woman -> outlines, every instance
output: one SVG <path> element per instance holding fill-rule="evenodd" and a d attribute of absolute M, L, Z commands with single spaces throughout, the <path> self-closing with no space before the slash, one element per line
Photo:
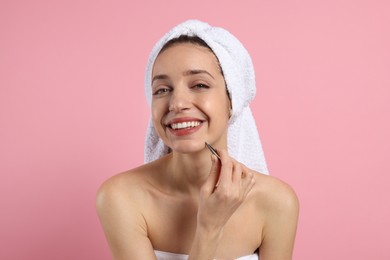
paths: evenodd
<path fill-rule="evenodd" d="M 145 155 L 146 164 L 115 176 L 104 182 L 97 194 L 97 211 L 113 255 L 114 259 L 256 259 L 266 260 L 291 259 L 298 215 L 298 201 L 292 189 L 286 184 L 265 174 L 267 170 L 255 124 L 248 104 L 254 98 L 255 88 L 253 68 L 249 55 L 239 41 L 224 29 L 212 27 L 205 23 L 192 20 L 176 26 L 157 43 L 150 56 L 145 77 L 145 90 L 151 104 L 152 119 L 147 132 Z M 205 142 L 216 148 L 217 154 L 213 155 L 207 147 Z"/>

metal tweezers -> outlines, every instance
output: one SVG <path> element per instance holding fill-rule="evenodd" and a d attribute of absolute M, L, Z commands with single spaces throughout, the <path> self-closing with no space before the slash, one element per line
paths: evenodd
<path fill-rule="evenodd" d="M 213 154 L 220 160 L 222 159 L 220 157 L 214 148 L 209 144 L 206 142 L 205 143 L 207 147 L 212 153 Z"/>

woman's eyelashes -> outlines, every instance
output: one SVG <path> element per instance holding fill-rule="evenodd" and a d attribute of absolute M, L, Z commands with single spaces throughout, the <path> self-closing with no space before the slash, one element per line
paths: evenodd
<path fill-rule="evenodd" d="M 200 84 L 196 84 L 191 88 L 196 89 L 209 89 L 210 87 L 209 86 L 205 84 L 199 83 Z"/>
<path fill-rule="evenodd" d="M 174 91 L 175 90 L 171 87 L 158 87 L 153 93 L 154 96 L 159 96 L 167 94 L 172 91 Z M 190 87 L 188 88 L 195 90 L 203 90 L 211 88 L 207 85 L 202 83 L 197 83 L 199 84 L 190 85 Z"/>
<path fill-rule="evenodd" d="M 167 93 L 171 91 L 171 88 L 165 87 L 161 87 L 157 89 L 153 92 L 153 95 L 162 95 Z"/>

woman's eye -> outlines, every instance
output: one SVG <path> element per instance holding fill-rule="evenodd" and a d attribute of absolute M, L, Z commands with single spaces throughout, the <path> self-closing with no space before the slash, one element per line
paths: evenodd
<path fill-rule="evenodd" d="M 153 94 L 153 95 L 157 95 L 166 93 L 170 91 L 170 89 L 168 88 L 159 88 L 161 89 L 157 89 Z"/>
<path fill-rule="evenodd" d="M 210 87 L 204 84 L 197 84 L 192 87 L 194 88 L 201 89 L 205 88 L 203 89 L 207 89 Z"/>

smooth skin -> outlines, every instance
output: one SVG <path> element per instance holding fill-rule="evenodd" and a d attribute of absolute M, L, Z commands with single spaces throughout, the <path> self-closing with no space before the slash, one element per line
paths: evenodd
<path fill-rule="evenodd" d="M 226 94 L 225 83 L 214 54 L 207 48 L 190 43 L 178 43 L 161 52 L 155 62 L 153 69 L 153 82 L 152 117 L 155 129 L 166 145 L 172 148 L 171 153 L 155 161 L 116 175 L 104 182 L 98 191 L 96 202 L 97 211 L 112 253 L 115 260 L 134 259 L 157 259 L 153 250 L 164 251 L 189 255 L 189 259 L 203 260 L 218 259 L 232 259 L 252 254 L 258 249 L 261 260 L 291 260 L 298 217 L 298 200 L 294 192 L 288 185 L 273 177 L 257 173 L 229 156 L 227 152 L 227 126 L 229 118 L 230 101 Z M 186 117 L 202 122 L 198 130 L 190 134 L 179 136 L 170 130 L 170 121 Z M 222 160 L 218 160 L 205 146 L 205 140 L 216 148 Z"/>

